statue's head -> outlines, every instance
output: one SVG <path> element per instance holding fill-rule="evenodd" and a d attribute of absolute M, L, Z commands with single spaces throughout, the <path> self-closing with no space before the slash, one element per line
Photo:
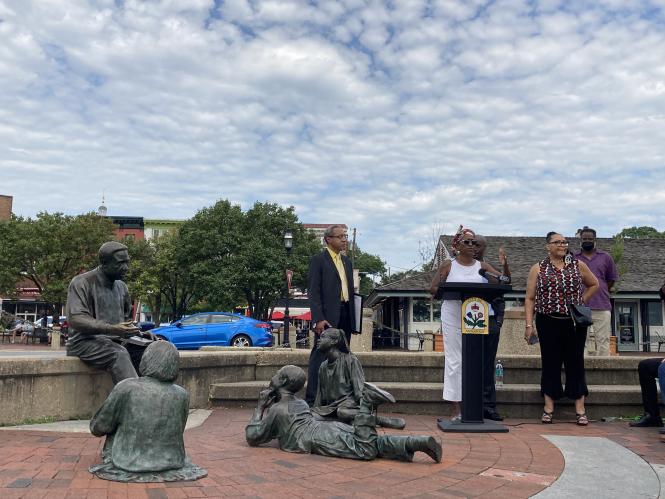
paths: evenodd
<path fill-rule="evenodd" d="M 111 241 L 103 244 L 99 250 L 99 260 L 102 270 L 107 277 L 112 280 L 122 280 L 125 276 L 128 270 L 129 262 L 128 247 L 116 241 Z"/>
<path fill-rule="evenodd" d="M 304 371 L 300 367 L 292 365 L 287 365 L 278 370 L 278 372 L 271 378 L 270 385 L 271 389 L 277 389 L 282 388 L 291 393 L 297 392 L 302 389 L 306 381 L 306 376 Z"/>
<path fill-rule="evenodd" d="M 327 352 L 334 348 L 349 351 L 343 347 L 346 346 L 346 338 L 343 330 L 334 328 L 330 328 L 323 331 L 319 338 L 317 349 L 322 352 Z"/>
<path fill-rule="evenodd" d="M 167 341 L 155 341 L 148 346 L 144 352 L 140 362 L 139 371 L 142 376 L 155 378 L 161 381 L 165 381 L 169 382 L 175 380 L 179 371 L 179 354 L 175 346 L 171 343 Z"/>

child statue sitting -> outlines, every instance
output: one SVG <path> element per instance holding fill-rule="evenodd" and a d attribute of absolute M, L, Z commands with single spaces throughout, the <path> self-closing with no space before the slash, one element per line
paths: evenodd
<path fill-rule="evenodd" d="M 339 347 L 347 341 L 344 332 L 338 329 L 331 328 L 324 331 L 320 336 L 317 349 L 326 355 L 326 360 L 320 365 L 316 399 L 312 407 L 313 415 L 328 419 L 335 419 L 350 424 L 359 410 L 365 378 L 361 364 L 356 356 L 348 352 L 348 344 L 344 351 Z M 401 418 L 392 418 L 376 415 L 376 425 L 389 428 L 401 429 L 405 428 L 405 420 Z"/>
<path fill-rule="evenodd" d="M 185 389 L 173 383 L 179 372 L 179 353 L 172 343 L 158 340 L 147 347 L 140 362 L 141 377 L 125 379 L 117 383 L 102 406 L 90 422 L 91 433 L 96 436 L 107 436 L 102 453 L 103 463 L 90 467 L 90 472 L 103 479 L 126 482 L 154 482 L 194 480 L 207 476 L 207 472 L 191 463 L 186 457 L 183 437 L 189 409 L 189 396 Z"/>

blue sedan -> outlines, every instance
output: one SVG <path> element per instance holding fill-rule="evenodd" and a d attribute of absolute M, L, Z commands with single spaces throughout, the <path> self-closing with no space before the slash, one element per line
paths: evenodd
<path fill-rule="evenodd" d="M 219 312 L 205 312 L 187 316 L 169 325 L 156 328 L 150 331 L 158 337 L 170 341 L 179 349 L 197 349 L 203 346 L 232 346 L 236 347 L 265 346 L 272 346 L 273 340 L 271 324 L 238 314 Z"/>

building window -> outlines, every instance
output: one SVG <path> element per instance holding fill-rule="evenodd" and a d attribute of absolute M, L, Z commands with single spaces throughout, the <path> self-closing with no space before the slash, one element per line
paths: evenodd
<path fill-rule="evenodd" d="M 160 230 L 158 229 L 153 229 L 153 237 L 156 238 L 160 236 L 161 234 Z"/>
<path fill-rule="evenodd" d="M 133 234 L 126 234 L 124 237 L 125 240 L 131 241 L 135 240 L 135 235 Z"/>
<path fill-rule="evenodd" d="M 425 299 L 413 298 L 413 322 L 431 322 L 430 308 L 431 300 Z"/>
<path fill-rule="evenodd" d="M 432 302 L 433 312 L 433 321 L 436 322 L 440 322 L 441 320 L 441 309 L 442 301 L 440 300 L 435 300 Z"/>
<path fill-rule="evenodd" d="M 663 314 L 662 305 L 660 301 L 656 302 L 647 302 L 648 318 L 648 326 L 663 326 Z"/>

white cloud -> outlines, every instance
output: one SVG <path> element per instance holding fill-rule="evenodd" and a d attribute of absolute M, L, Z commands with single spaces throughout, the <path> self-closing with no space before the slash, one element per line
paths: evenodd
<path fill-rule="evenodd" d="M 440 220 L 451 231 L 461 222 L 487 234 L 543 234 L 552 229 L 572 234 L 580 225 L 594 225 L 603 236 L 618 232 L 624 225 L 653 225 L 663 231 L 665 173 L 665 18 L 663 2 L 562 2 L 400 1 L 349 0 L 337 2 L 213 0 L 144 2 L 136 0 L 45 1 L 5 0 L 0 9 L 0 193 L 15 195 L 15 212 L 29 216 L 41 210 L 76 213 L 95 209 L 105 191 L 111 213 L 183 219 L 223 197 L 250 206 L 256 199 L 295 205 L 303 222 L 341 222 L 357 227 L 360 247 L 380 255 L 395 267 L 408 268 L 419 262 L 418 244 Z M 26 195 L 42 185 L 39 196 Z"/>

